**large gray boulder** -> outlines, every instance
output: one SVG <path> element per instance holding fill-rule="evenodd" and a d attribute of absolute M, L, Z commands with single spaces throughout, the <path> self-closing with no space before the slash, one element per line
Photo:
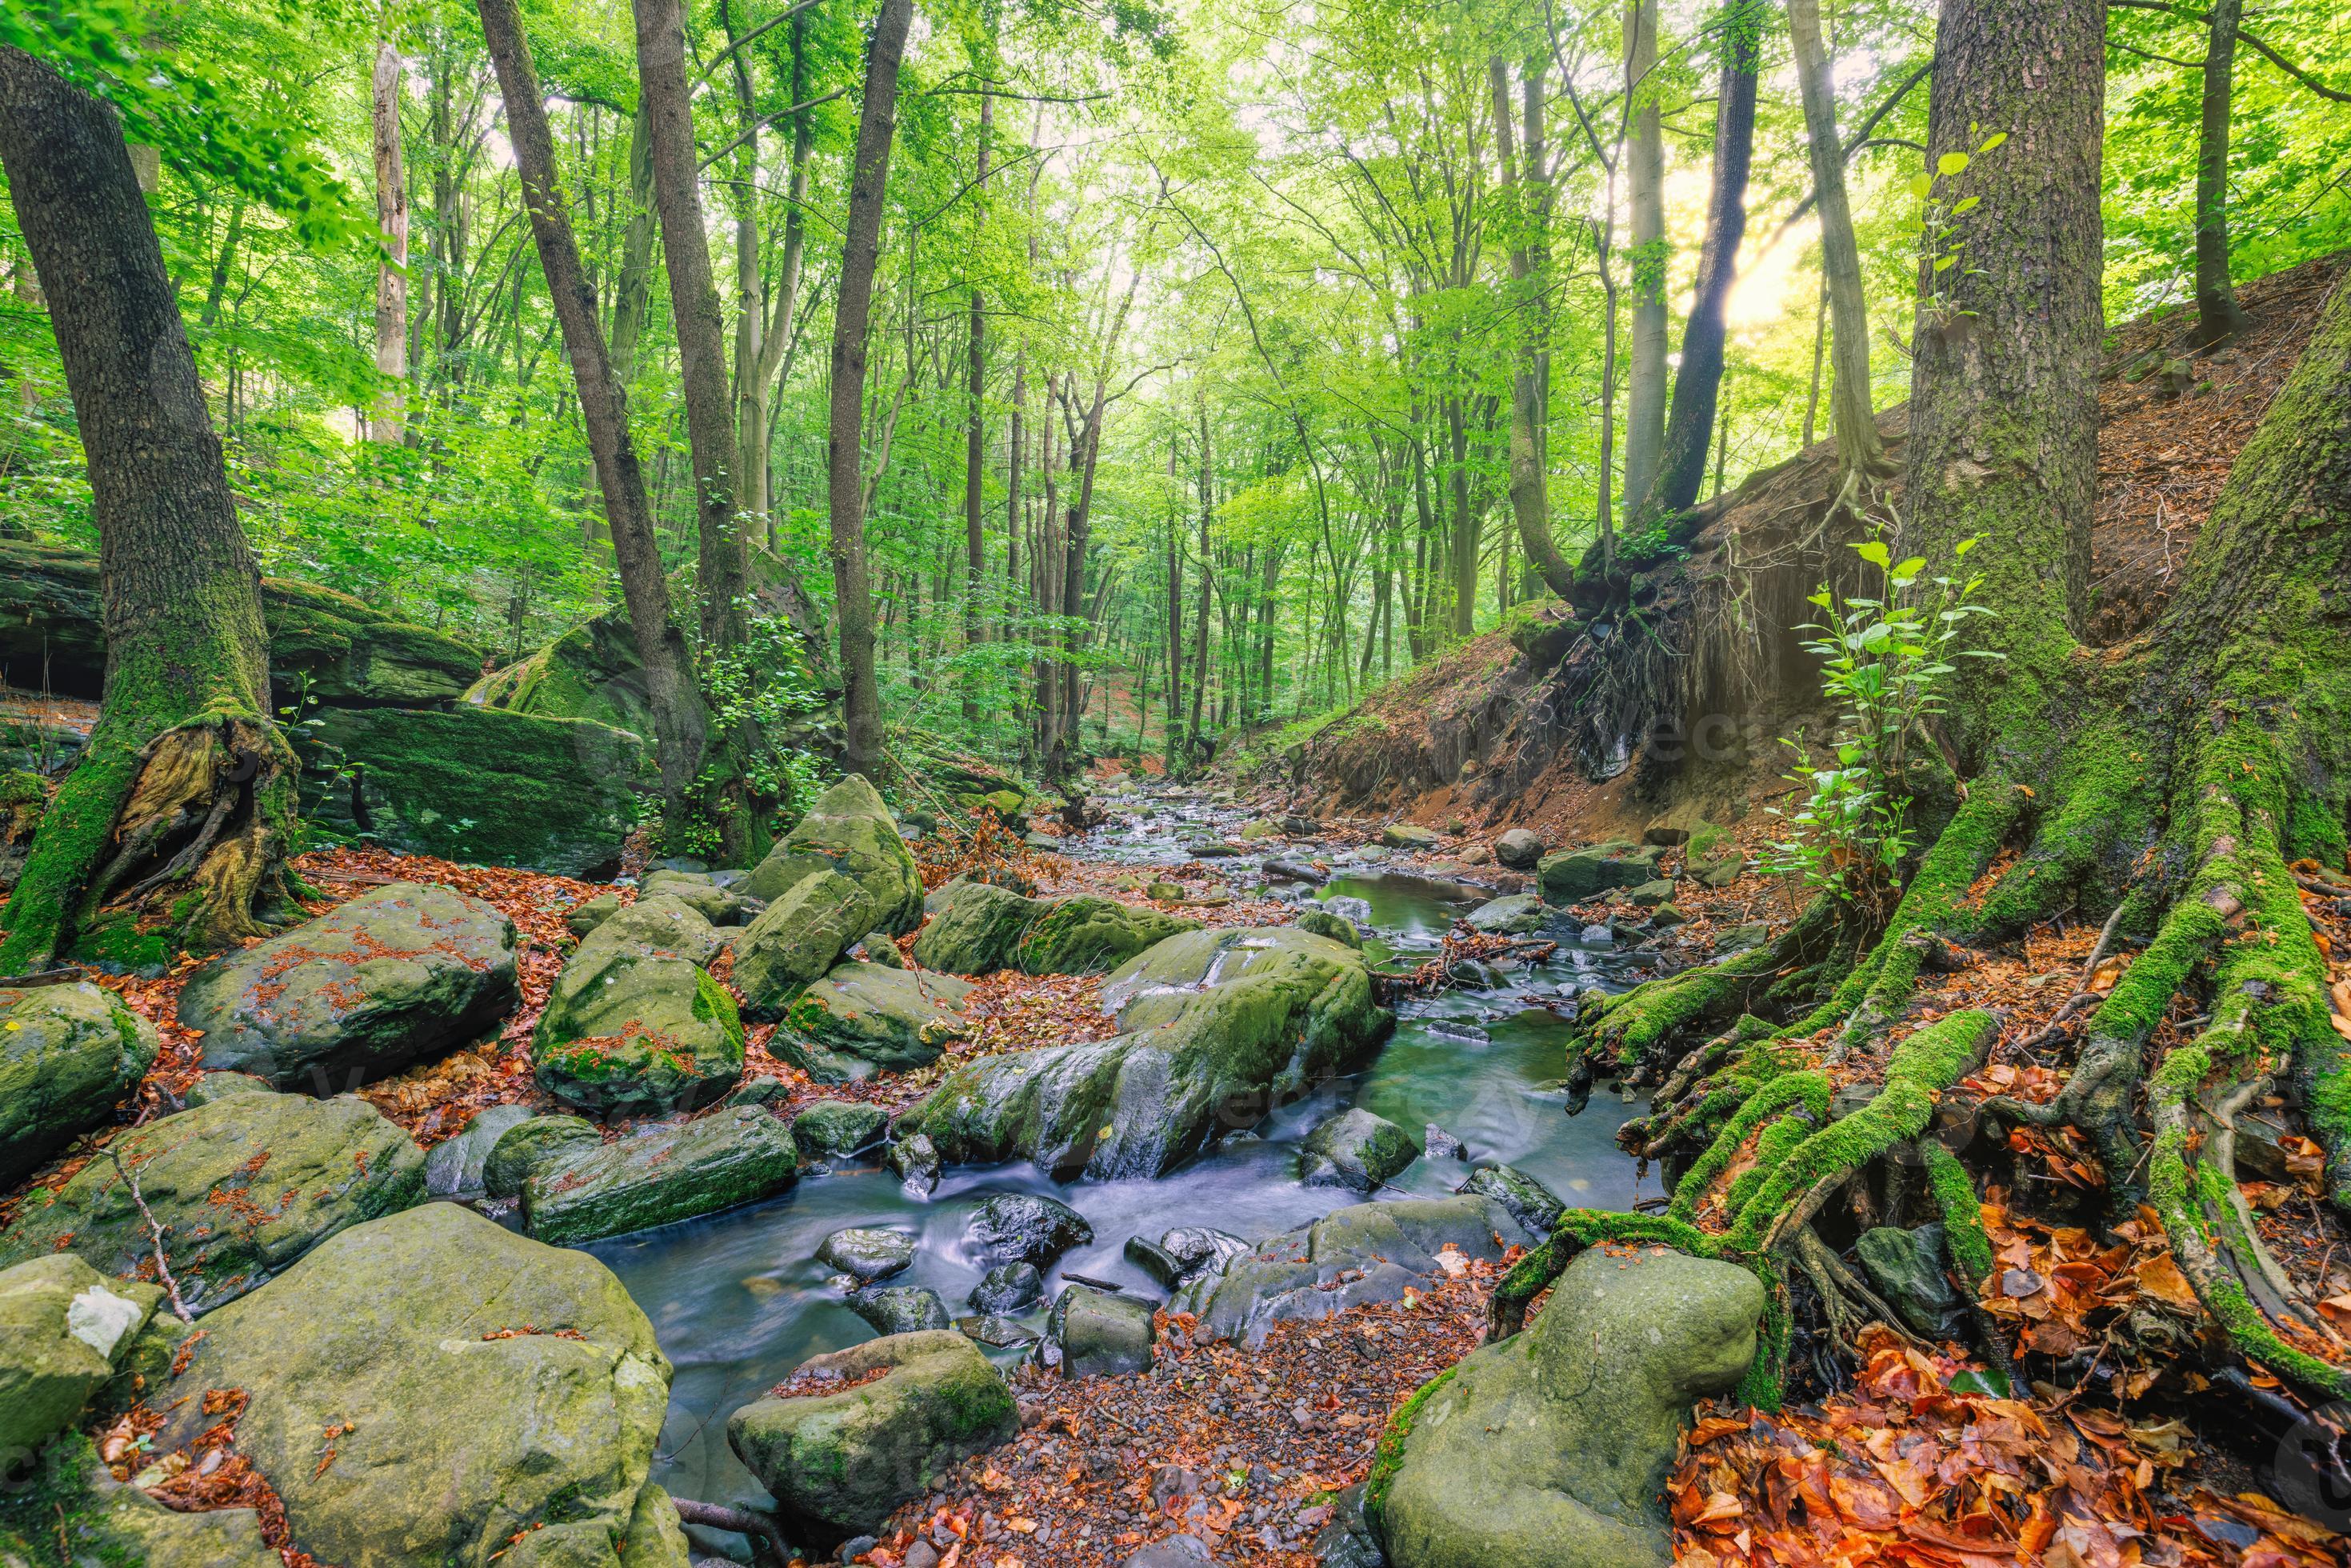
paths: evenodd
<path fill-rule="evenodd" d="M 923 968 L 964 975 L 982 975 L 1012 965 L 1021 938 L 1031 924 L 1050 907 L 1048 904 L 989 883 L 959 879 L 936 891 L 926 902 L 931 907 L 930 916 L 914 943 L 912 957 Z"/>
<path fill-rule="evenodd" d="M 100 987 L 79 983 L 0 991 L 0 1189 L 13 1186 L 80 1135 L 111 1120 L 118 1103 L 133 1091 L 154 1061 L 160 1045 L 154 1029 Z"/>
<path fill-rule="evenodd" d="M 1499 1206 L 1474 1195 L 1445 1198 L 1362 1203 L 1335 1210 L 1307 1227 L 1271 1239 L 1243 1253 L 1223 1253 L 1181 1288 L 1168 1305 L 1170 1313 L 1191 1312 L 1199 1322 L 1199 1337 L 1260 1343 L 1276 1322 L 1315 1322 L 1358 1304 L 1397 1300 L 1441 1269 L 1437 1257 L 1450 1247 L 1467 1260 L 1499 1261 L 1508 1245 L 1525 1244 L 1529 1238 Z"/>
<path fill-rule="evenodd" d="M 1056 1199 L 1028 1193 L 1000 1193 L 980 1204 L 967 1224 L 967 1241 L 975 1257 L 991 1263 L 1021 1261 L 1042 1269 L 1071 1248 L 1090 1242 L 1095 1235 L 1091 1225 L 1077 1210 Z"/>
<path fill-rule="evenodd" d="M 247 1071 L 283 1088 L 340 1093 L 465 1044 L 512 1011 L 519 1002 L 515 926 L 496 906 L 438 885 L 396 882 L 371 891 L 308 923 L 211 963 L 189 979 L 176 1004 L 179 1023 L 204 1035 L 202 1064 L 208 1070 Z"/>
<path fill-rule="evenodd" d="M 204 1312 L 257 1289 L 334 1233 L 423 1202 L 424 1157 L 403 1131 L 358 1098 L 256 1092 L 230 1096 L 149 1123 L 113 1140 L 110 1156 L 93 1159 L 57 1190 L 29 1194 L 15 1223 L 0 1235 L 0 1266 L 69 1249 L 105 1273 L 128 1278 L 152 1274 L 154 1241 L 140 1201 L 168 1231 L 172 1270 L 191 1310 Z"/>
<path fill-rule="evenodd" d="M 105 1471 L 90 1441 L 78 1434 L 66 1434 L 40 1452 L 7 1512 L 0 1512 L 0 1563 L 120 1564 L 127 1568 L 282 1568 L 283 1558 L 263 1540 L 259 1513 L 251 1508 L 183 1513 L 173 1511 L 134 1486 L 117 1482 Z"/>
<path fill-rule="evenodd" d="M 925 1492 L 950 1464 L 1012 1438 L 1020 1425 L 1012 1395 L 999 1374 L 962 1333 L 941 1330 L 887 1336 L 811 1359 L 795 1377 L 831 1375 L 847 1383 L 885 1367 L 884 1375 L 838 1393 L 766 1398 L 735 1411 L 727 1425 L 728 1444 L 775 1500 L 797 1538 L 824 1546 L 878 1528 L 897 1506 Z"/>
<path fill-rule="evenodd" d="M 1547 922 L 1547 915 L 1541 897 L 1530 894 L 1504 895 L 1481 904 L 1466 917 L 1472 930 L 1487 934 L 1520 936 L 1531 935 L 1542 930 Z"/>
<path fill-rule="evenodd" d="M 1080 895 L 1053 903 L 1027 925 L 1015 948 L 1015 961 L 1023 973 L 1087 975 L 1106 972 L 1175 934 L 1200 929 L 1201 923 L 1093 895 Z"/>
<path fill-rule="evenodd" d="M 901 1138 L 923 1133 L 950 1163 L 987 1164 L 1026 1156 L 1051 1175 L 1102 1179 L 1163 1175 L 1196 1153 L 1222 1130 L 1255 1124 L 1282 1097 L 1358 1061 L 1392 1027 L 1393 1016 L 1376 1004 L 1363 954 L 1294 927 L 1190 931 L 1167 938 L 1120 967 L 1102 987 L 1102 1004 L 1114 1012 L 1121 1033 L 1106 1040 L 998 1054 L 958 1066 L 894 1124 Z"/>
<path fill-rule="evenodd" d="M 213 1313 L 178 1375 L 152 1405 L 168 1413 L 158 1447 L 180 1447 L 217 1418 L 199 1396 L 214 1387 L 245 1391 L 235 1445 L 277 1488 L 296 1547 L 346 1568 L 441 1568 L 453 1563 L 515 1568 L 685 1568 L 674 1508 L 646 1480 L 668 1402 L 669 1368 L 647 1320 L 610 1271 L 586 1254 L 539 1245 L 453 1204 L 434 1204 L 350 1230 L 322 1246 L 271 1286 Z"/>
<path fill-rule="evenodd" d="M 1305 1185 L 1344 1186 L 1366 1193 L 1374 1190 L 1416 1161 L 1420 1152 L 1404 1128 L 1361 1108 L 1351 1108 L 1320 1122 L 1301 1143 L 1299 1165 L 1300 1178 Z"/>
<path fill-rule="evenodd" d="M 1499 835 L 1492 843 L 1495 858 L 1501 865 L 1516 869 L 1531 869 L 1537 865 L 1545 851 L 1545 842 L 1541 836 L 1527 829 L 1515 827 Z"/>
<path fill-rule="evenodd" d="M 1542 856 L 1536 873 L 1543 899 L 1553 904 L 1577 904 L 1611 889 L 1635 887 L 1655 880 L 1665 850 L 1619 840 L 1580 849 L 1563 850 Z"/>
<path fill-rule="evenodd" d="M 660 1124 L 610 1143 L 559 1145 L 531 1165 L 521 1189 L 523 1225 L 528 1235 L 545 1241 L 569 1245 L 705 1215 L 775 1195 L 794 1185 L 799 1170 L 798 1148 L 786 1124 L 759 1106 L 736 1106 L 686 1123 Z"/>
<path fill-rule="evenodd" d="M 876 925 L 875 904 L 862 883 L 836 871 L 821 870 L 789 887 L 761 913 L 736 943 L 733 978 L 744 999 L 745 1012 L 755 1020 L 767 1021 L 782 1019 L 807 987 L 831 971 L 843 954 Z"/>
<path fill-rule="evenodd" d="M 921 918 L 923 890 L 919 870 L 879 794 L 862 776 L 851 774 L 820 794 L 805 816 L 755 870 L 743 890 L 750 896 L 773 903 L 820 862 L 860 883 L 871 898 L 874 919 L 852 937 L 878 927 L 895 936 L 913 929 Z"/>
<path fill-rule="evenodd" d="M 163 1294 L 158 1287 L 110 1281 L 77 1255 L 67 1253 L 34 1259 L 0 1271 L 0 1462 L 13 1471 L 20 1461 L 76 1421 L 91 1395 L 107 1383 Z"/>
<path fill-rule="evenodd" d="M 1374 1469 L 1368 1493 L 1394 1568 L 1667 1568 L 1673 1559 L 1662 1496 L 1693 1401 L 1732 1387 L 1752 1360 L 1765 1295 L 1753 1275 L 1735 1266 L 1650 1248 L 1630 1255 L 1593 1248 L 1579 1255 L 1558 1281 L 1544 1309 L 1522 1334 L 1475 1351 L 1414 1410 L 1397 1459 Z"/>
<path fill-rule="evenodd" d="M 720 1099 L 741 1078 L 745 1035 L 737 1005 L 705 967 L 720 946 L 716 934 L 699 914 L 674 898 L 655 895 L 611 916 L 583 938 L 555 982 L 535 1035 L 536 1078 L 542 1089 L 567 1104 L 600 1115 L 657 1114 L 705 1105 Z"/>
<path fill-rule="evenodd" d="M 929 1065 L 962 1032 L 961 1011 L 972 990 L 969 983 L 951 976 L 854 962 L 838 964 L 806 988 L 787 1011 L 788 1024 L 816 1045 L 879 1071 L 904 1071 Z"/>
<path fill-rule="evenodd" d="M 1048 1316 L 1043 1354 L 1069 1377 L 1134 1375 L 1152 1369 L 1155 1339 L 1155 1304 L 1141 1298 L 1074 1285 L 1064 1288 Z"/>

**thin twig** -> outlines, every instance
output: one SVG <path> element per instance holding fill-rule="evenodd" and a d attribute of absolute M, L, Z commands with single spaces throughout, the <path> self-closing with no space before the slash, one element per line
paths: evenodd
<path fill-rule="evenodd" d="M 175 1315 L 184 1323 L 193 1323 L 193 1317 L 183 1301 L 168 1262 L 162 1230 L 145 1200 L 136 1179 L 123 1163 L 119 1149 L 110 1147 L 107 1152 L 116 1169 L 127 1185 L 135 1203 L 150 1229 L 159 1276 L 165 1288 Z"/>

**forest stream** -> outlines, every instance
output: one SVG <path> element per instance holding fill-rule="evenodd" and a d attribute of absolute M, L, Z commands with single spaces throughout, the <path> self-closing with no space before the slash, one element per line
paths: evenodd
<path fill-rule="evenodd" d="M 949 1169 L 927 1197 L 911 1193 L 879 1163 L 833 1172 L 760 1204 L 590 1245 L 649 1316 L 676 1375 L 653 1479 L 677 1495 L 747 1505 L 765 1499 L 726 1442 L 726 1418 L 814 1355 L 873 1337 L 814 1254 L 828 1234 L 849 1226 L 913 1230 L 919 1241 L 914 1263 L 889 1283 L 931 1289 L 957 1314 L 984 1269 L 964 1240 L 967 1218 L 986 1197 L 1009 1191 L 1048 1192 L 1083 1214 L 1095 1234 L 1047 1270 L 1044 1298 L 1017 1318 L 1035 1329 L 1071 1274 L 1163 1297 L 1166 1292 L 1123 1255 L 1129 1236 L 1155 1239 L 1170 1226 L 1202 1222 L 1255 1240 L 1302 1225 L 1365 1195 L 1298 1181 L 1296 1146 L 1308 1129 L 1337 1110 L 1359 1105 L 1416 1134 L 1432 1122 L 1462 1141 L 1470 1161 L 1507 1163 L 1576 1205 L 1620 1210 L 1661 1189 L 1614 1146 L 1614 1131 L 1641 1108 L 1604 1092 L 1573 1119 L 1563 1113 L 1561 1079 L 1574 994 L 1587 985 L 1618 991 L 1630 982 L 1631 956 L 1612 946 L 1565 943 L 1543 964 L 1510 970 L 1503 987 L 1397 998 L 1398 1027 L 1363 1071 L 1332 1080 L 1161 1179 L 1055 1184 L 1028 1164 Z M 1319 900 L 1357 918 L 1375 969 L 1406 969 L 1434 953 L 1451 925 L 1491 892 L 1473 885 L 1395 873 L 1343 858 L 1322 889 L 1274 883 L 1269 896 Z M 1071 858 L 1144 869 L 1185 862 L 1186 839 L 1238 828 L 1249 813 L 1173 790 L 1151 798 L 1148 812 L 1063 841 Z M 1471 1167 L 1450 1158 L 1421 1157 L 1373 1197 L 1436 1197 L 1453 1192 Z M 1027 1353 L 1018 1345 L 989 1352 L 1008 1368 Z"/>

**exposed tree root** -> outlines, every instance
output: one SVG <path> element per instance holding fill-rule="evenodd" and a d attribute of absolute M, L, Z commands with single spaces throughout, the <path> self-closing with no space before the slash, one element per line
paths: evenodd
<path fill-rule="evenodd" d="M 252 715 L 217 712 L 167 728 L 136 748 L 99 737 L 82 764 L 68 776 L 45 818 L 23 878 L 5 912 L 9 934 L 0 951 L 0 968 L 12 972 L 43 967 L 77 942 L 97 960 L 130 966 L 167 961 L 178 949 L 218 950 L 266 931 L 290 909 L 284 853 L 294 809 L 295 758 L 276 727 Z"/>

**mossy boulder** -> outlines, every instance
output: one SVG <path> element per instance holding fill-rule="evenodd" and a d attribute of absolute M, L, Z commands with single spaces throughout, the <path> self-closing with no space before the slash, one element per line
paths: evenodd
<path fill-rule="evenodd" d="M 1554 904 L 1578 904 L 1610 889 L 1635 887 L 1656 879 L 1664 850 L 1621 840 L 1579 849 L 1559 851 L 1543 856 L 1537 866 L 1538 882 L 1544 900 Z"/>
<path fill-rule="evenodd" d="M 873 918 L 851 937 L 877 927 L 896 936 L 914 929 L 921 916 L 924 894 L 918 868 L 882 798 L 862 776 L 851 774 L 823 792 L 801 820 L 753 873 L 745 890 L 750 896 L 773 902 L 782 894 L 809 854 L 820 856 L 834 870 L 862 886 L 872 903 Z"/>
<path fill-rule="evenodd" d="M 263 1542 L 259 1513 L 254 1509 L 225 1509 L 189 1513 L 174 1511 L 132 1485 L 116 1482 L 105 1470 L 89 1438 L 68 1432 L 41 1450 L 0 1499 L 0 1563 L 100 1565 L 104 1568 L 283 1568 L 280 1554 Z"/>
<path fill-rule="evenodd" d="M 1323 908 L 1308 908 L 1301 911 L 1293 923 L 1301 930 L 1332 940 L 1360 951 L 1364 943 L 1361 931 L 1354 922 L 1343 915 Z"/>
<path fill-rule="evenodd" d="M 95 1158 L 55 1191 L 29 1194 L 15 1223 L 0 1235 L 0 1266 L 69 1249 L 109 1275 L 152 1278 L 153 1241 L 139 1199 L 168 1232 L 172 1270 L 191 1310 L 205 1311 L 257 1289 L 337 1232 L 423 1202 L 424 1157 L 405 1133 L 364 1102 L 349 1096 L 321 1101 L 297 1094 L 247 1092 L 192 1108 L 123 1134 L 110 1147 L 115 1158 Z M 137 1178 L 136 1197 L 125 1171 Z"/>
<path fill-rule="evenodd" d="M 484 1160 L 482 1180 L 486 1196 L 503 1200 L 519 1197 L 532 1173 L 542 1166 L 603 1143 L 598 1126 L 578 1116 L 556 1114 L 532 1116 L 501 1132 Z"/>
<path fill-rule="evenodd" d="M 1884 1226 L 1865 1230 L 1856 1239 L 1855 1250 L 1881 1295 L 1913 1332 L 1937 1342 L 1961 1337 L 1967 1325 L 1961 1300 L 1947 1276 L 1945 1231 L 1941 1225 L 1932 1223 L 1909 1229 Z"/>
<path fill-rule="evenodd" d="M 216 959 L 189 978 L 177 1001 L 178 1022 L 202 1034 L 204 1068 L 255 1074 L 283 1089 L 340 1092 L 447 1052 L 492 1027 L 519 1004 L 515 926 L 496 906 L 439 885 L 393 882 L 276 936 Z"/>
<path fill-rule="evenodd" d="M 845 951 L 875 925 L 875 904 L 863 884 L 838 872 L 826 870 L 799 881 L 760 914 L 735 944 L 734 979 L 747 1016 L 761 1022 L 783 1018 L 807 987 L 830 972 Z"/>
<path fill-rule="evenodd" d="M 622 908 L 622 902 L 618 894 L 608 890 L 590 897 L 573 907 L 566 916 L 566 926 L 575 937 L 584 937 Z"/>
<path fill-rule="evenodd" d="M 914 1237 L 906 1231 L 875 1227 L 852 1227 L 831 1232 L 820 1246 L 815 1255 L 818 1261 L 852 1280 L 860 1287 L 901 1271 L 911 1264 L 917 1249 Z"/>
<path fill-rule="evenodd" d="M 1765 1301 L 1762 1288 L 1746 1269 L 1653 1248 L 1635 1252 L 1594 1249 L 1580 1253 L 1556 1284 L 1545 1307 L 1523 1333 L 1473 1352 L 1440 1385 L 1405 1410 L 1370 1479 L 1370 1510 L 1396 1568 L 1664 1568 L 1674 1560 L 1662 1498 L 1692 1402 L 1734 1386 L 1751 1361 Z"/>
<path fill-rule="evenodd" d="M 1045 1356 L 1069 1377 L 1134 1375 L 1152 1369 L 1155 1339 L 1155 1303 L 1134 1296 L 1073 1285 L 1064 1288 L 1049 1314 L 1044 1336 Z"/>
<path fill-rule="evenodd" d="M 1380 843 L 1387 848 L 1418 852 L 1432 851 L 1441 846 L 1444 839 L 1435 830 L 1415 824 L 1399 822 L 1389 824 L 1382 830 Z"/>
<path fill-rule="evenodd" d="M 1496 861 L 1503 866 L 1523 870 L 1536 868 L 1546 849 L 1545 841 L 1541 836 L 1528 829 L 1515 827 L 1501 833 L 1493 841 L 1492 849 Z"/>
<path fill-rule="evenodd" d="M 1200 922 L 1093 895 L 1082 895 L 1054 902 L 1026 927 L 1015 947 L 1015 961 L 1022 972 L 1032 975 L 1089 975 L 1105 972 L 1171 936 L 1200 929 Z"/>
<path fill-rule="evenodd" d="M 1627 902 L 1635 906 L 1654 909 L 1667 904 L 1672 898 L 1673 885 L 1670 880 L 1661 878 L 1642 883 L 1635 887 L 1626 894 Z"/>
<path fill-rule="evenodd" d="M 1506 895 L 1485 903 L 1471 912 L 1466 918 L 1473 930 L 1487 934 L 1522 936 L 1540 932 L 1547 923 L 1547 912 L 1541 897 L 1531 893 Z"/>
<path fill-rule="evenodd" d="M 544 1241 L 569 1245 L 712 1213 L 775 1195 L 793 1186 L 799 1172 L 798 1148 L 786 1124 L 760 1107 L 738 1105 L 686 1123 L 660 1124 L 611 1143 L 569 1145 L 534 1165 L 522 1188 L 522 1221 L 528 1235 Z"/>
<path fill-rule="evenodd" d="M 1102 1003 L 1113 1011 L 1122 1033 L 1102 1041 L 1004 1053 L 959 1065 L 895 1123 L 900 1137 L 924 1133 L 948 1162 L 987 1164 L 1025 1156 L 1058 1177 L 1085 1174 L 1098 1179 L 1165 1174 L 1195 1155 L 1222 1130 L 1253 1124 L 1285 1097 L 1361 1060 L 1392 1026 L 1393 1017 L 1376 1004 L 1363 954 L 1295 927 L 1187 931 L 1162 941 L 1120 967 L 1102 984 Z"/>
<path fill-rule="evenodd" d="M 153 1286 L 125 1287 L 103 1278 L 84 1259 L 67 1253 L 21 1262 L 0 1271 L 0 1464 L 8 1470 L 76 1421 L 93 1394 L 105 1385 L 154 1310 L 162 1292 Z"/>
<path fill-rule="evenodd" d="M 1567 1206 L 1539 1181 L 1506 1164 L 1495 1163 L 1475 1167 L 1456 1192 L 1486 1197 L 1500 1205 L 1525 1230 L 1541 1239 L 1548 1239 Z"/>
<path fill-rule="evenodd" d="M 853 962 L 839 964 L 810 984 L 792 1003 L 786 1017 L 791 1028 L 820 1047 L 881 1071 L 904 1071 L 929 1065 L 963 1030 L 960 1014 L 973 988 L 969 983 L 948 975 Z"/>
<path fill-rule="evenodd" d="M 922 1495 L 954 1462 L 1011 1439 L 1019 1427 L 1011 1390 L 988 1361 L 961 1333 L 942 1330 L 892 1335 L 811 1359 L 800 1373 L 831 1374 L 849 1383 L 883 1367 L 884 1375 L 838 1393 L 763 1399 L 734 1412 L 726 1434 L 732 1449 L 776 1500 L 795 1538 L 824 1546 L 878 1528 L 898 1505 Z"/>
<path fill-rule="evenodd" d="M 849 1101 L 822 1101 L 801 1111 L 791 1122 L 791 1134 L 803 1157 L 812 1161 L 822 1159 L 850 1160 L 877 1147 L 887 1132 L 888 1113 L 877 1106 Z"/>
<path fill-rule="evenodd" d="M 1419 1156 L 1419 1150 L 1403 1127 L 1360 1108 L 1350 1108 L 1319 1123 L 1301 1143 L 1299 1159 L 1299 1178 L 1306 1185 L 1343 1186 L 1364 1192 L 1374 1191 L 1407 1167 Z"/>
<path fill-rule="evenodd" d="M 179 1447 L 218 1417 L 204 1412 L 204 1390 L 236 1387 L 246 1395 L 235 1442 L 283 1499 L 293 1544 L 321 1561 L 369 1568 L 432 1568 L 496 1562 L 500 1568 L 685 1568 L 674 1511 L 646 1480 L 667 1408 L 670 1371 L 649 1322 L 610 1271 L 589 1255 L 540 1245 L 453 1204 L 434 1204 L 350 1230 L 320 1248 L 275 1283 L 209 1316 L 183 1372 L 152 1404 L 168 1413 L 159 1445 Z"/>
<path fill-rule="evenodd" d="M 157 1055 L 160 1042 L 152 1027 L 100 987 L 79 983 L 0 991 L 0 1188 L 12 1186 L 82 1134 L 110 1122 L 122 1099 L 134 1091 Z"/>
<path fill-rule="evenodd" d="M 935 892 L 927 901 L 931 915 L 914 943 L 913 958 L 923 968 L 961 975 L 984 975 L 1013 964 L 1023 934 L 1050 907 L 1046 903 L 987 883 L 957 880 Z"/>
<path fill-rule="evenodd" d="M 600 1115 L 655 1114 L 714 1103 L 739 1080 L 744 1063 L 744 1029 L 735 998 L 704 968 L 720 944 L 703 916 L 672 897 L 644 898 L 605 921 L 583 939 L 557 978 L 535 1034 L 536 1082 L 560 1102 Z"/>
<path fill-rule="evenodd" d="M 935 1291 L 919 1286 L 881 1286 L 853 1291 L 843 1304 L 882 1336 L 949 1328 L 952 1320 L 945 1303 Z"/>
<path fill-rule="evenodd" d="M 423 706 L 453 702 L 478 674 L 481 653 L 451 638 L 329 588 L 266 577 L 260 588 L 276 703 L 287 706 L 303 700 L 335 706 Z M 17 539 L 0 539 L 0 666 L 19 687 L 41 686 L 62 695 L 97 698 L 103 685 L 105 643 L 100 606 L 99 558 L 90 552 Z"/>
<path fill-rule="evenodd" d="M 460 1199 L 478 1197 L 486 1195 L 486 1172 L 488 1160 L 506 1133 L 534 1118 L 529 1108 L 516 1104 L 498 1104 L 481 1110 L 459 1133 L 433 1146 L 426 1156 L 426 1190 L 431 1197 Z"/>
<path fill-rule="evenodd" d="M 758 912 L 759 904 L 737 892 L 718 885 L 706 874 L 667 870 L 656 870 L 647 873 L 640 883 L 640 897 L 666 896 L 675 898 L 695 910 L 714 926 L 742 925 Z"/>
<path fill-rule="evenodd" d="M 475 679 L 464 695 L 468 705 L 543 717 L 583 719 L 628 731 L 650 741 L 654 734 L 641 658 L 625 612 L 616 608 L 583 622 L 522 659 Z"/>
<path fill-rule="evenodd" d="M 304 720 L 292 730 L 301 763 L 302 814 L 313 831 L 332 841 L 363 841 L 465 862 L 522 867 L 571 876 L 599 875 L 617 866 L 624 841 L 636 821 L 636 797 L 649 753 L 632 734 L 584 720 L 547 718 L 464 706 L 448 711 L 329 708 Z"/>
<path fill-rule="evenodd" d="M 1441 1269 L 1437 1257 L 1449 1248 L 1468 1260 L 1499 1261 L 1507 1246 L 1530 1239 L 1501 1207 L 1476 1195 L 1445 1198 L 1368 1202 L 1340 1208 L 1309 1225 L 1236 1252 L 1227 1248 L 1209 1254 L 1169 1303 L 1168 1312 L 1195 1313 L 1200 1338 L 1260 1342 L 1276 1322 L 1315 1322 L 1359 1304 L 1398 1300 Z"/>

